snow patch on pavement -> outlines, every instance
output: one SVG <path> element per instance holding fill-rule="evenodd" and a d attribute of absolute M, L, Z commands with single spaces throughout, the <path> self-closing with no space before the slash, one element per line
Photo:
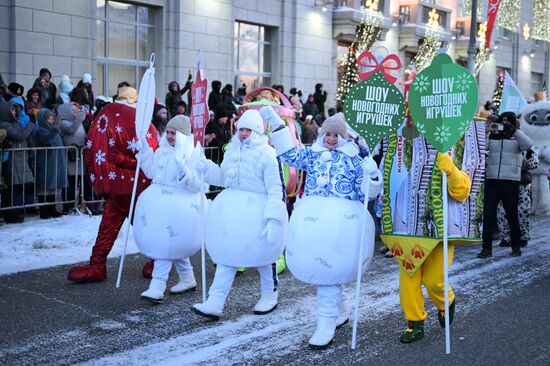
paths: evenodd
<path fill-rule="evenodd" d="M 0 275 L 51 267 L 53 266 L 88 261 L 96 238 L 101 216 L 71 215 L 67 215 L 53 219 L 43 220 L 36 217 L 26 218 L 25 222 L 20 224 L 8 224 L 0 227 L 0 235 L 2 239 L 0 245 Z M 127 224 L 127 219 L 109 256 L 109 258 L 121 256 L 124 241 L 124 231 Z M 138 250 L 133 239 L 132 230 L 128 241 L 127 254 L 137 253 Z"/>

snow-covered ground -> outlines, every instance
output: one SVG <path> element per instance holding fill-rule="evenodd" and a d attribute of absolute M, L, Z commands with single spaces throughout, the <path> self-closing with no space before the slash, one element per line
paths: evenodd
<path fill-rule="evenodd" d="M 54 219 L 42 220 L 35 216 L 28 217 L 23 224 L 11 224 L 0 226 L 0 275 L 50 267 L 57 265 L 84 262 L 89 259 L 102 216 L 72 215 L 66 215 Z M 124 231 L 127 224 L 127 219 L 109 256 L 116 257 L 121 255 L 124 243 Z M 138 252 L 131 231 L 128 242 L 127 253 L 130 254 Z"/>

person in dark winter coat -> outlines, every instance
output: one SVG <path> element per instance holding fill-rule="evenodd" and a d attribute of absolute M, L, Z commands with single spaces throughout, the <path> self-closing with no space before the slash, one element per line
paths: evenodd
<path fill-rule="evenodd" d="M 188 79 L 183 89 L 180 90 L 180 87 L 177 81 L 173 81 L 169 83 L 168 88 L 168 92 L 165 98 L 165 105 L 167 108 L 171 118 L 178 114 L 177 112 L 178 104 L 183 100 L 182 95 L 188 92 L 188 100 L 190 100 L 192 80 L 192 76 L 193 75 L 189 74 Z"/>
<path fill-rule="evenodd" d="M 4 96 L 7 92 L 7 85 L 6 85 L 4 80 L 1 74 L 0 75 L 0 97 L 3 98 L 4 98 Z"/>
<path fill-rule="evenodd" d="M 302 116 L 305 116 L 310 115 L 314 117 L 318 114 L 320 113 L 318 108 L 314 101 L 314 96 L 310 93 L 306 102 L 303 106 L 303 109 Z"/>
<path fill-rule="evenodd" d="M 53 82 L 51 82 L 52 78 L 51 72 L 46 68 L 42 68 L 39 73 L 39 77 L 35 81 L 33 87 L 41 90 L 42 96 L 42 103 L 43 107 L 50 109 L 52 108 L 56 101 L 57 88 Z"/>
<path fill-rule="evenodd" d="M 483 221 L 483 240 L 482 251 L 478 254 L 478 258 L 487 258 L 492 256 L 493 231 L 497 225 L 497 204 L 502 201 L 509 225 L 511 237 L 512 256 L 521 256 L 520 241 L 521 236 L 518 217 L 519 190 L 521 175 L 521 168 L 523 159 L 522 152 L 530 149 L 533 145 L 531 139 L 518 129 L 519 123 L 514 112 L 504 112 L 498 117 L 496 125 L 503 126 L 498 130 L 493 130 L 488 134 L 484 194 Z"/>
<path fill-rule="evenodd" d="M 325 104 L 327 97 L 327 91 L 323 89 L 323 84 L 319 83 L 318 82 L 315 86 L 314 101 L 318 108 L 319 113 L 321 113 L 324 117 L 325 115 Z"/>
<path fill-rule="evenodd" d="M 94 96 L 92 85 L 92 79 L 90 74 L 89 73 L 85 73 L 82 78 L 77 84 L 76 89 L 84 89 L 86 90 L 87 100 L 85 104 L 87 105 L 89 110 L 92 111 L 93 109 L 95 99 Z"/>
<path fill-rule="evenodd" d="M 217 80 L 213 80 L 211 84 L 212 90 L 209 95 L 208 100 L 208 106 L 209 110 L 215 111 L 221 101 L 221 82 Z"/>
<path fill-rule="evenodd" d="M 32 203 L 32 197 L 25 198 L 25 192 L 26 186 L 32 186 L 34 180 L 31 169 L 28 164 L 29 155 L 19 150 L 18 152 L 11 152 L 2 154 L 2 173 L 4 180 L 8 185 L 8 189 L 2 194 L 2 207 L 15 206 L 22 206 L 26 203 Z M 27 141 L 35 126 L 34 122 L 29 122 L 24 126 L 19 123 L 20 109 L 18 105 L 12 102 L 0 103 L 0 129 L 6 130 L 6 137 L 2 145 L 5 148 L 28 148 Z M 24 221 L 24 215 L 22 210 L 15 209 L 4 211 L 4 218 L 7 223 L 15 223 Z"/>
<path fill-rule="evenodd" d="M 222 90 L 221 95 L 221 102 L 232 106 L 235 101 L 233 94 L 233 86 L 230 84 L 226 84 Z"/>
<path fill-rule="evenodd" d="M 55 202 L 55 195 L 62 189 L 68 186 L 67 175 L 67 163 L 64 149 L 45 149 L 39 150 L 36 154 L 36 186 L 38 199 L 40 203 L 44 203 Z M 39 113 L 37 119 L 38 128 L 33 133 L 32 138 L 35 147 L 48 147 L 59 148 L 64 146 L 59 130 L 55 125 L 55 116 L 49 109 L 42 109 Z M 40 217 L 43 219 L 60 216 L 54 204 L 40 206 Z"/>
<path fill-rule="evenodd" d="M 166 126 L 168 122 L 168 112 L 167 108 L 163 105 L 159 104 L 155 104 L 153 112 L 153 118 L 152 122 L 156 128 L 160 136 L 161 135 L 162 136 L 166 128 Z"/>
<path fill-rule="evenodd" d="M 223 146 L 227 144 L 231 140 L 230 123 L 233 111 L 232 106 L 222 103 L 220 103 L 215 111 L 214 121 L 207 124 L 205 130 L 206 141 L 211 140 L 207 145 L 209 147 L 217 147 L 218 150 L 217 154 L 207 150 L 206 158 L 213 160 L 216 164 L 220 164 L 223 160 Z"/>

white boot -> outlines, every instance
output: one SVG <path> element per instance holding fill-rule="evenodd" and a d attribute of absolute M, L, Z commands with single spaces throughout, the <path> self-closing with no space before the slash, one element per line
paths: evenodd
<path fill-rule="evenodd" d="M 226 297 L 218 295 L 210 295 L 205 303 L 199 303 L 192 306 L 192 310 L 197 314 L 214 320 L 219 320 L 219 318 L 222 313 Z"/>
<path fill-rule="evenodd" d="M 277 307 L 278 291 L 271 292 L 262 292 L 260 300 L 257 303 L 254 308 L 254 314 L 260 315 L 264 315 L 269 313 L 273 311 Z"/>
<path fill-rule="evenodd" d="M 310 348 L 315 349 L 324 349 L 328 347 L 332 342 L 335 334 L 336 324 L 336 317 L 329 318 L 320 316 L 318 319 L 316 331 L 310 339 L 309 344 Z"/>
<path fill-rule="evenodd" d="M 336 328 L 339 328 L 344 325 L 349 321 L 350 317 L 350 312 L 348 304 L 345 298 L 338 305 L 338 309 L 339 313 L 338 317 L 336 319 Z"/>
<path fill-rule="evenodd" d="M 166 288 L 166 282 L 161 280 L 156 279 L 152 279 L 150 283 L 149 288 L 141 294 L 141 299 L 149 301 L 156 303 L 162 303 L 164 299 L 164 292 Z"/>
<path fill-rule="evenodd" d="M 188 270 L 190 271 L 185 272 L 183 276 L 180 274 L 180 280 L 177 284 L 170 288 L 170 294 L 173 295 L 180 294 L 196 290 L 197 284 L 192 270 Z"/>

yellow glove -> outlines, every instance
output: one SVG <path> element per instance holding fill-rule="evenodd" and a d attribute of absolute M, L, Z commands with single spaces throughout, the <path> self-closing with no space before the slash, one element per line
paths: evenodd
<path fill-rule="evenodd" d="M 452 198 L 460 202 L 464 202 L 470 194 L 471 182 L 469 176 L 464 172 L 457 168 L 449 155 L 440 153 L 438 152 L 436 163 L 436 166 L 443 172 L 447 173 L 447 191 Z"/>

